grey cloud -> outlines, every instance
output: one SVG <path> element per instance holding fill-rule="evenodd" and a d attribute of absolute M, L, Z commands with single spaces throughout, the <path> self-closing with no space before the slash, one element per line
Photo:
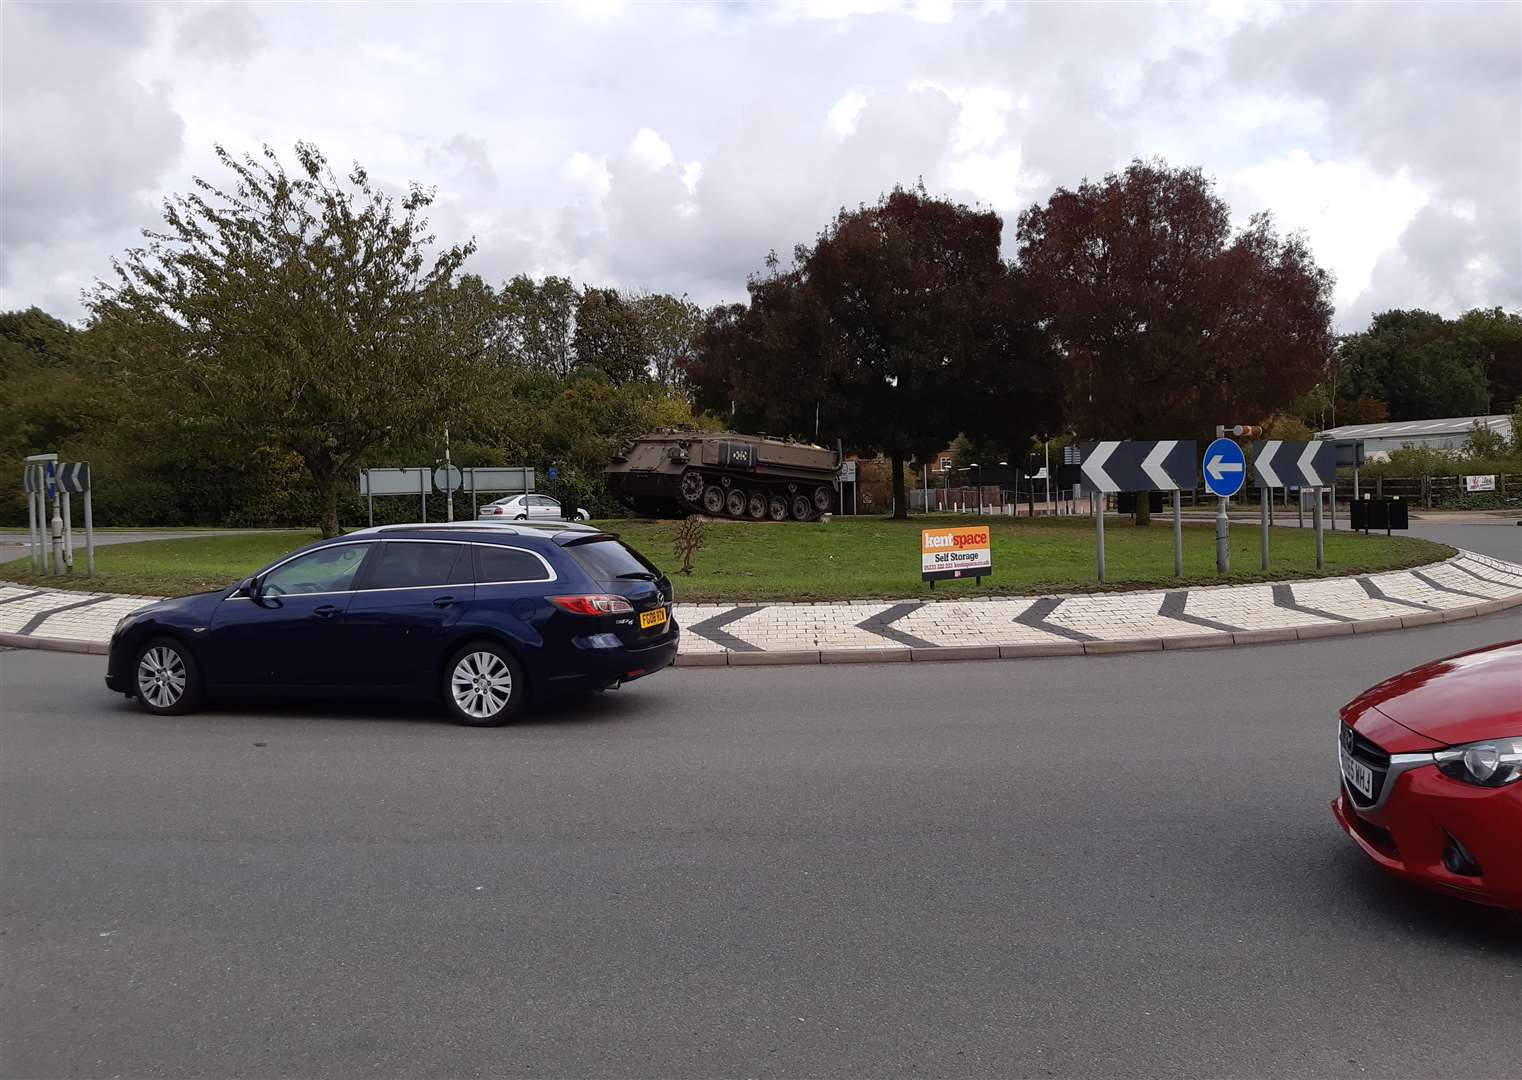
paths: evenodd
<path fill-rule="evenodd" d="M 0 288 L 21 303 L 36 290 L 52 297 L 59 291 L 50 279 L 60 251 L 88 249 L 92 240 L 100 249 L 75 282 L 74 294 L 105 268 L 111 251 L 104 239 L 153 222 L 163 174 L 180 156 L 183 125 L 162 85 L 144 85 L 127 71 L 132 48 L 145 46 L 152 34 L 152 13 L 134 5 L 8 5 L 4 8 L 4 69 L 0 109 L 0 172 L 5 180 L 0 195 Z"/>
<path fill-rule="evenodd" d="M 175 50 L 190 59 L 222 63 L 244 62 L 268 44 L 268 37 L 262 24 L 249 4 L 229 2 L 192 6 L 181 19 L 175 31 Z"/>

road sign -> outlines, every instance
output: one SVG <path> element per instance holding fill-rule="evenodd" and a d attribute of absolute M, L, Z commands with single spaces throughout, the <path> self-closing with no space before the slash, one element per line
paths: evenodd
<path fill-rule="evenodd" d="M 1335 481 L 1339 450 L 1336 443 L 1323 441 L 1295 442 L 1271 440 L 1256 445 L 1254 467 L 1261 484 L 1270 488 L 1293 487 L 1315 488 L 1332 486 Z"/>
<path fill-rule="evenodd" d="M 418 495 L 426 492 L 429 472 L 423 468 L 372 468 L 361 471 L 359 479 L 359 492 L 361 496 L 380 495 Z"/>
<path fill-rule="evenodd" d="M 840 462 L 838 478 L 841 482 L 850 483 L 854 483 L 857 478 L 857 461 L 853 460 L 848 460 Z"/>
<path fill-rule="evenodd" d="M 1243 450 L 1234 440 L 1227 438 L 1218 438 L 1208 445 L 1204 455 L 1205 484 L 1210 494 L 1229 498 L 1241 489 L 1245 481 L 1245 456 Z"/>
<path fill-rule="evenodd" d="M 1197 480 L 1196 443 L 1191 440 L 1097 442 L 1082 447 L 1081 482 L 1085 493 L 1100 493 L 1192 489 Z"/>
<path fill-rule="evenodd" d="M 438 490 L 446 492 L 460 490 L 461 486 L 461 471 L 457 466 L 449 465 L 436 468 L 433 472 L 433 483 Z"/>
<path fill-rule="evenodd" d="M 82 493 L 90 488 L 90 468 L 88 463 L 68 463 L 58 465 L 57 479 L 60 488 L 65 491 L 73 493 Z"/>
<path fill-rule="evenodd" d="M 554 466 L 550 466 L 547 471 L 547 475 L 548 479 L 553 480 L 558 479 L 558 468 Z"/>
<path fill-rule="evenodd" d="M 991 572 L 991 546 L 990 529 L 986 526 L 965 526 L 949 528 L 922 529 L 922 579 L 932 582 L 943 579 L 974 577 L 979 578 Z"/>
<path fill-rule="evenodd" d="M 463 470 L 461 489 L 468 492 L 533 492 L 535 488 L 535 469 L 522 467 L 468 467 Z"/>

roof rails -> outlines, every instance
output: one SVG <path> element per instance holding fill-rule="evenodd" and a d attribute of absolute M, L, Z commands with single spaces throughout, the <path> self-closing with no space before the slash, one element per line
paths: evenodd
<path fill-rule="evenodd" d="M 552 535 L 569 532 L 597 533 L 603 531 L 585 523 L 560 521 L 522 521 L 504 522 L 473 520 L 468 521 L 409 523 L 373 526 L 351 532 L 349 536 L 373 535 L 397 532 L 442 531 L 480 531 L 511 535 L 546 534 Z"/>

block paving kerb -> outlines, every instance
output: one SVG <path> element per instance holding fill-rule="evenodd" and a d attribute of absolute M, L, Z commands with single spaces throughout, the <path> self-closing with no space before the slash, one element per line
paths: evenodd
<path fill-rule="evenodd" d="M 684 629 L 678 664 L 714 666 L 760 664 L 951 660 L 1225 646 L 1322 637 L 1424 625 L 1522 607 L 1522 565 L 1461 550 L 1451 558 L 1419 568 L 1360 576 L 1293 582 L 1066 596 L 1008 597 L 946 601 L 905 600 L 821 603 L 675 604 L 675 615 Z M 0 582 L 0 645 L 103 653 L 118 619 L 157 598 L 37 589 Z"/>

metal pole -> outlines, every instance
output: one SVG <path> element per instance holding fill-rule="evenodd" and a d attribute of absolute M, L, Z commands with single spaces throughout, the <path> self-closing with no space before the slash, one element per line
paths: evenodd
<path fill-rule="evenodd" d="M 1356 464 L 1353 470 L 1353 498 L 1356 502 L 1360 497 L 1359 470 Z"/>
<path fill-rule="evenodd" d="M 447 423 L 444 427 L 445 449 L 446 501 L 446 520 L 453 522 L 453 496 L 449 428 Z"/>
<path fill-rule="evenodd" d="M 1261 568 L 1266 571 L 1269 566 L 1269 532 L 1271 508 L 1271 501 L 1269 489 L 1266 485 L 1261 487 Z"/>
<path fill-rule="evenodd" d="M 1218 500 L 1218 511 L 1215 519 L 1216 529 L 1216 560 L 1217 572 L 1221 574 L 1228 573 L 1230 568 L 1229 541 L 1229 520 L 1227 511 L 1228 499 L 1221 496 Z"/>
<path fill-rule="evenodd" d="M 94 568 L 93 519 L 92 508 L 92 485 L 87 486 L 83 494 L 83 505 L 87 562 L 87 576 L 93 577 Z"/>
<path fill-rule="evenodd" d="M 53 503 L 52 518 L 50 523 L 51 543 L 51 567 L 49 572 L 53 574 L 63 574 L 63 523 L 61 513 L 61 498 L 55 489 Z"/>
<path fill-rule="evenodd" d="M 1098 547 L 1098 579 L 1101 583 L 1105 582 L 1106 574 L 1104 520 L 1104 503 L 1106 496 L 1102 491 L 1091 496 L 1091 505 L 1094 509 L 1094 515 L 1096 523 Z"/>
<path fill-rule="evenodd" d="M 1304 526 L 1304 488 L 1297 490 L 1297 526 L 1303 528 Z"/>
<path fill-rule="evenodd" d="M 1045 485 L 1046 489 L 1045 496 L 1048 511 L 1055 515 L 1055 510 L 1051 503 L 1051 483 L 1050 454 L 1049 439 L 1045 443 Z"/>
<path fill-rule="evenodd" d="M 1328 502 L 1328 506 L 1330 514 L 1330 527 L 1334 532 L 1337 528 L 1336 519 L 1336 504 L 1335 506 L 1336 495 L 1335 476 L 1334 482 L 1327 490 Z"/>
<path fill-rule="evenodd" d="M 73 564 L 71 502 L 71 493 L 61 490 L 61 498 L 63 509 L 62 519 L 63 525 L 63 541 L 64 569 L 72 574 Z"/>
<path fill-rule="evenodd" d="M 36 491 L 26 491 L 29 525 L 29 551 L 32 572 L 36 573 L 40 571 L 40 541 L 37 526 L 38 516 Z M 24 479 L 30 482 L 33 474 L 33 469 L 32 465 L 27 465 Z"/>
<path fill-rule="evenodd" d="M 1172 494 L 1174 545 L 1174 570 L 1175 576 L 1182 576 L 1182 561 L 1181 512 L 1182 502 L 1181 491 L 1175 487 Z"/>
<path fill-rule="evenodd" d="M 1314 514 L 1314 523 L 1317 569 L 1324 569 L 1324 547 L 1323 524 L 1321 489 L 1317 487 L 1315 495 Z"/>

